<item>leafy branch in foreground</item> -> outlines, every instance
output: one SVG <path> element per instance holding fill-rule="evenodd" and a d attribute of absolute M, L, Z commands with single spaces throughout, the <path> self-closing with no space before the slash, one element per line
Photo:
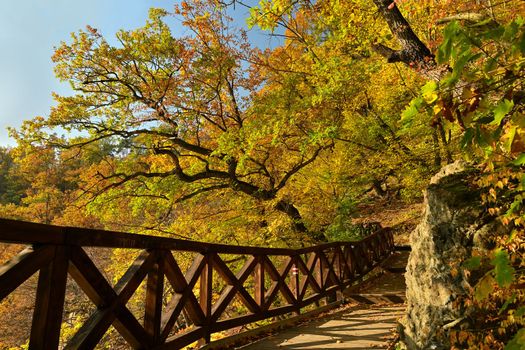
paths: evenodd
<path fill-rule="evenodd" d="M 494 241 L 495 249 L 491 251 L 480 251 L 464 263 L 465 270 L 483 272 L 469 296 L 462 300 L 463 305 L 470 309 L 471 321 L 459 324 L 451 334 L 451 340 L 455 348 L 520 349 L 524 346 L 525 308 L 525 250 L 524 171 L 525 137 L 524 133 L 525 111 L 523 84 L 525 73 L 525 20 L 521 17 L 516 17 L 501 24 L 493 24 L 482 28 L 465 26 L 456 21 L 449 23 L 445 29 L 443 41 L 438 50 L 437 62 L 451 67 L 451 71 L 437 83 L 429 83 L 422 89 L 420 97 L 416 98 L 404 113 L 405 118 L 412 118 L 415 110 L 426 110 L 460 128 L 462 132 L 461 148 L 465 157 L 479 165 L 484 170 L 476 184 L 483 190 L 482 201 L 488 208 L 488 212 L 504 224 L 508 233 L 502 236 L 495 235 Z M 475 330 L 467 324 L 476 324 Z"/>

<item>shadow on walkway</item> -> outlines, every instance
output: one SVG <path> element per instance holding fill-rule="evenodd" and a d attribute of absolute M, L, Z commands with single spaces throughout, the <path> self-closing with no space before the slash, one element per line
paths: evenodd
<path fill-rule="evenodd" d="M 282 349 L 292 350 L 309 349 L 376 349 L 385 348 L 389 337 L 393 334 L 392 329 L 396 327 L 398 318 L 402 316 L 404 309 L 404 305 L 392 305 L 384 306 L 376 305 L 368 306 L 361 305 L 348 307 L 338 312 L 328 315 L 321 319 L 299 326 L 281 332 L 239 349 L 246 350 L 259 350 Z"/>

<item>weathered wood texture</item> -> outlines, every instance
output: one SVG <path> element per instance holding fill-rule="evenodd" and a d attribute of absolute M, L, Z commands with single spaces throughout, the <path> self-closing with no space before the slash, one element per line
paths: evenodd
<path fill-rule="evenodd" d="M 133 349 L 178 349 L 197 341 L 202 344 L 210 341 L 212 333 L 224 331 L 264 319 L 289 314 L 299 314 L 302 308 L 342 290 L 361 277 L 390 255 L 395 248 L 390 230 L 381 230 L 358 242 L 335 242 L 297 250 L 223 245 L 106 231 L 44 225 L 0 219 L 0 242 L 32 245 L 0 268 L 0 302 L 35 272 L 40 271 L 29 349 L 58 349 L 67 277 L 68 273 L 97 308 L 65 346 L 66 349 L 93 349 L 112 324 Z M 85 251 L 83 247 L 129 248 L 143 250 L 113 288 Z M 145 279 L 144 321 L 140 323 L 126 305 Z M 184 274 L 176 258 L 181 251 L 194 253 L 194 261 Z M 185 320 L 184 328 L 177 325 L 180 318 Z M 221 255 L 236 256 L 226 261 Z M 234 269 L 231 260 L 242 265 Z"/>

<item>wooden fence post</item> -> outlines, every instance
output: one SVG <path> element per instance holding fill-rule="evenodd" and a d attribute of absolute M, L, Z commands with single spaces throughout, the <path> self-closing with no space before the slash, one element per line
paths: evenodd
<path fill-rule="evenodd" d="M 164 277 L 164 265 L 166 252 L 162 251 L 157 251 L 152 253 L 156 255 L 156 261 L 148 275 L 147 279 L 145 305 L 144 326 L 145 331 L 151 336 L 153 343 L 158 345 L 160 343 L 162 307 Z"/>
<path fill-rule="evenodd" d="M 209 343 L 211 339 L 210 326 L 212 304 L 212 300 L 213 274 L 213 266 L 212 259 L 210 253 L 206 253 L 206 266 L 202 269 L 201 273 L 200 282 L 200 296 L 199 301 L 202 309 L 205 316 L 205 323 L 203 326 L 205 330 L 205 334 L 204 337 L 200 343 Z"/>
<path fill-rule="evenodd" d="M 292 291 L 295 297 L 296 309 L 294 312 L 295 315 L 300 315 L 300 305 L 301 299 L 300 301 L 301 294 L 300 285 L 300 281 L 299 272 L 300 274 L 299 264 L 298 260 L 301 259 L 301 255 L 296 255 L 292 257 L 293 264 L 291 269 L 292 275 L 290 279 L 290 281 L 292 285 Z"/>
<path fill-rule="evenodd" d="M 39 274 L 36 298 L 31 330 L 29 345 L 29 350 L 38 349 L 46 350 L 49 349 L 57 349 L 59 344 L 60 333 L 64 303 L 67 278 L 69 251 L 69 247 L 56 245 L 54 248 L 54 256 L 51 262 L 47 265 L 41 268 Z"/>
<path fill-rule="evenodd" d="M 263 260 L 261 256 L 257 256 L 257 264 L 254 270 L 254 282 L 255 296 L 255 300 L 263 312 L 265 298 L 265 288 L 264 269 L 264 265 Z"/>

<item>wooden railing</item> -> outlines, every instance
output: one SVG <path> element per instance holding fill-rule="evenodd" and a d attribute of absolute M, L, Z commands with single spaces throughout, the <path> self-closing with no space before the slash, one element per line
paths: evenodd
<path fill-rule="evenodd" d="M 289 249 L 224 245 L 107 231 L 45 225 L 0 219 L 0 242 L 31 245 L 0 267 L 0 302 L 39 270 L 35 304 L 29 340 L 29 349 L 57 349 L 59 345 L 68 273 L 97 308 L 67 343 L 60 346 L 69 349 L 93 349 L 102 338 L 110 326 L 114 326 L 131 347 L 143 349 L 178 349 L 197 341 L 209 343 L 211 334 L 276 316 L 301 312 L 302 308 L 342 290 L 357 280 L 390 255 L 394 248 L 392 233 L 387 230 L 381 230 L 358 242 L 336 242 L 297 250 Z M 123 248 L 141 250 L 137 258 L 113 287 L 86 252 L 87 247 Z M 145 296 L 143 317 L 136 317 L 126 305 L 145 279 Z M 177 255 L 192 253 L 193 260 L 184 274 Z M 174 326 L 181 315 L 188 321 L 187 329 L 179 330 Z M 225 311 L 235 306 L 236 315 Z"/>

